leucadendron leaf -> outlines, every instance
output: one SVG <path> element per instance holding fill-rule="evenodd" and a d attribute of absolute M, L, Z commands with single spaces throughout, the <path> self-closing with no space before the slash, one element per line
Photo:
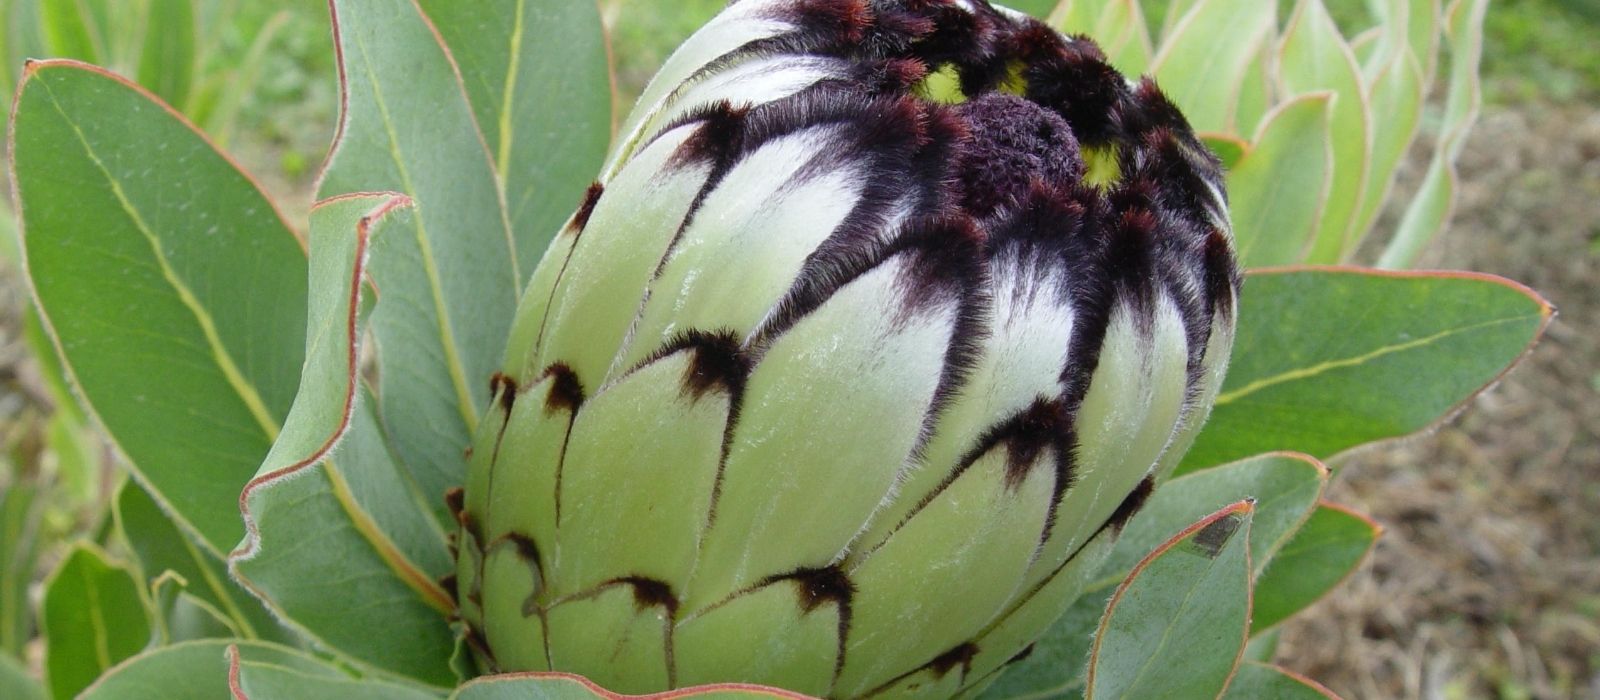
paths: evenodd
<path fill-rule="evenodd" d="M 1274 29 L 1276 3 L 1256 0 L 1196 0 L 1183 12 L 1176 4 L 1168 10 L 1168 17 L 1180 17 L 1164 37 L 1150 64 L 1150 71 L 1195 129 L 1202 132 L 1228 132 L 1235 98 L 1240 94 L 1249 63 Z M 1228 37 L 1228 41 L 1217 41 L 1219 35 Z"/>
<path fill-rule="evenodd" d="M 452 686 L 455 676 L 448 665 L 453 642 L 444 618 L 454 603 L 437 581 L 451 566 L 444 539 L 417 484 L 388 451 L 372 410 L 374 399 L 360 387 L 358 342 L 364 330 L 361 300 L 371 245 L 382 236 L 407 234 L 407 220 L 399 216 L 412 202 L 401 194 L 361 194 L 322 201 L 311 213 L 312 265 L 307 354 L 301 386 L 282 435 L 241 497 L 249 535 L 229 559 L 234 573 L 296 629 L 342 657 L 389 675 L 406 677 L 439 686 Z M 387 290 L 378 308 L 392 300 Z"/>
<path fill-rule="evenodd" d="M 155 501 L 136 483 L 126 482 L 113 500 L 113 514 L 118 531 L 136 557 L 146 583 L 175 574 L 183 583 L 168 583 L 219 615 L 234 637 L 289 642 L 292 638 L 256 598 L 229 577 L 222 559 L 202 548 L 173 524 Z"/>
<path fill-rule="evenodd" d="M 244 534 L 236 504 L 238 492 L 267 453 L 293 397 L 303 351 L 306 265 L 303 248 L 257 185 L 183 119 L 138 86 L 97 68 L 62 59 L 29 64 L 13 115 L 13 154 L 26 269 L 45 323 L 83 400 L 166 511 L 216 557 Z"/>
<path fill-rule="evenodd" d="M 1419 190 L 1404 213 L 1392 240 L 1388 243 L 1378 261 L 1379 267 L 1392 269 L 1410 267 L 1421 254 L 1427 243 L 1443 229 L 1453 210 L 1458 177 L 1456 164 L 1469 132 L 1477 119 L 1482 100 L 1480 75 L 1478 69 L 1483 47 L 1483 27 L 1488 0 L 1455 0 L 1448 9 L 1445 17 L 1450 49 L 1450 72 L 1446 102 L 1432 159 Z"/>
<path fill-rule="evenodd" d="M 72 548 L 45 583 L 40 625 L 45 642 L 44 671 L 52 696 L 58 698 L 73 697 L 114 665 L 142 650 L 153 638 L 146 601 L 132 572 L 93 544 L 79 543 Z"/>
<path fill-rule="evenodd" d="M 529 698 L 539 698 L 543 700 L 612 700 L 622 697 L 634 697 L 643 700 L 804 700 L 811 697 L 782 689 L 739 683 L 727 683 L 690 687 L 666 692 L 636 696 L 620 696 L 595 684 L 582 676 L 562 673 L 514 673 L 480 677 L 465 684 L 452 693 L 449 700 L 523 700 Z"/>
<path fill-rule="evenodd" d="M 1248 148 L 1226 175 L 1235 233 L 1241 263 L 1247 268 L 1300 262 L 1319 225 L 1320 215 L 1327 201 L 1333 167 L 1334 147 L 1329 125 L 1333 96 L 1323 92 L 1304 95 L 1280 104 L 1267 114 Z"/>
<path fill-rule="evenodd" d="M 1253 502 L 1241 500 L 1184 529 L 1142 560 L 1112 595 L 1091 649 L 1085 697 L 1089 699 L 1158 697 L 1215 697 L 1222 692 L 1238 666 L 1246 639 L 1250 612 L 1251 564 L 1249 553 Z"/>
<path fill-rule="evenodd" d="M 1241 664 L 1221 698 L 1227 700 L 1339 700 L 1333 693 L 1314 681 L 1276 666 L 1251 661 Z"/>
<path fill-rule="evenodd" d="M 28 593 L 38 563 L 40 526 L 43 516 L 44 501 L 40 499 L 41 488 L 35 483 L 19 480 L 0 486 L 0 653 L 21 657 L 33 631 L 33 615 Z M 0 457 L 0 472 L 10 471 L 13 467 L 4 459 Z"/>
<path fill-rule="evenodd" d="M 1209 420 L 1179 471 L 1201 469 L 1272 449 L 1291 449 L 1323 459 L 1358 445 L 1409 434 L 1428 427 L 1497 378 L 1525 353 L 1549 322 L 1555 310 L 1527 287 L 1485 274 L 1441 272 L 1384 272 L 1354 268 L 1288 268 L 1255 271 L 1247 278 L 1248 293 L 1242 295 L 1237 339 L 1229 372 Z"/>
<path fill-rule="evenodd" d="M 452 58 L 419 5 L 388 0 L 338 0 L 332 3 L 343 106 L 339 130 L 318 189 L 319 198 L 382 190 L 403 193 L 418 202 L 417 213 L 406 222 L 407 229 L 382 238 L 372 248 L 370 274 L 386 300 L 371 317 L 377 353 L 377 411 L 400 460 L 412 474 L 441 523 L 448 521 L 441 501 L 445 490 L 463 481 L 462 454 L 488 400 L 488 378 L 496 368 L 518 296 L 520 280 L 536 261 L 519 260 L 492 161 Z"/>
<path fill-rule="evenodd" d="M 1371 550 L 1383 528 L 1368 517 L 1334 504 L 1322 502 L 1279 551 L 1257 581 L 1251 633 L 1259 633 L 1288 618 L 1326 595 L 1357 568 Z"/>
<path fill-rule="evenodd" d="M 1064 0 L 1049 16 L 1051 25 L 1065 33 L 1086 35 L 1094 38 L 1106 55 L 1111 65 L 1125 74 L 1136 75 L 1144 73 L 1148 67 L 1154 51 L 1143 12 L 1138 0 Z"/>
<path fill-rule="evenodd" d="M 598 3 L 567 0 L 420 0 L 418 5 L 433 22 L 460 71 L 478 125 L 491 153 L 515 243 L 515 255 L 523 283 L 600 167 L 610 140 L 613 108 L 607 51 Z"/>
<path fill-rule="evenodd" d="M 24 665 L 8 653 L 0 652 L 0 696 L 12 700 L 46 700 L 45 690 L 39 680 L 35 679 Z"/>
<path fill-rule="evenodd" d="M 1289 22 L 1279 51 L 1278 73 L 1282 89 L 1290 95 L 1326 91 L 1333 95 L 1329 108 L 1328 127 L 1332 152 L 1328 194 L 1316 221 L 1316 228 L 1303 258 L 1305 262 L 1326 264 L 1340 261 L 1352 222 L 1361 205 L 1369 170 L 1372 147 L 1372 116 L 1359 65 L 1321 0 L 1300 0 Z"/>
<path fill-rule="evenodd" d="M 247 698 L 251 700 L 321 698 L 419 700 L 444 698 L 442 692 L 357 676 L 319 656 L 277 644 L 239 639 L 214 639 L 180 643 L 151 650 L 126 660 L 96 681 L 79 696 L 80 700 L 141 700 L 158 697 L 167 700 L 214 700 L 218 698 Z"/>

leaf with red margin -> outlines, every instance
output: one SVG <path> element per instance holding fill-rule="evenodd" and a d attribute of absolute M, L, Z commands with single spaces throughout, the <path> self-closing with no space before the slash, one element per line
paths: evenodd
<path fill-rule="evenodd" d="M 422 494 L 388 450 L 371 408 L 374 401 L 358 397 L 362 292 L 370 248 L 377 238 L 377 227 L 401 229 L 383 235 L 404 235 L 404 221 L 396 221 L 394 213 L 411 205 L 408 197 L 392 194 L 358 194 L 325 200 L 311 214 L 312 261 L 306 359 L 301 387 L 278 442 L 239 498 L 249 534 L 229 559 L 232 572 L 292 626 L 345 659 L 388 673 L 443 687 L 456 681 L 448 663 L 453 641 L 444 617 L 454 608 L 452 598 L 435 582 L 453 566 L 442 531 L 427 511 Z"/>
<path fill-rule="evenodd" d="M 1137 563 L 1175 531 L 1228 504 L 1247 498 L 1254 501 L 1250 554 L 1256 571 L 1267 565 L 1277 551 L 1308 518 L 1318 502 L 1329 479 L 1329 468 L 1313 458 L 1299 453 L 1269 453 L 1163 482 L 1125 527 L 1100 572 L 1103 587 L 1122 580 Z"/>
<path fill-rule="evenodd" d="M 182 117 L 139 86 L 95 67 L 63 59 L 28 63 L 14 106 L 11 124 L 11 150 L 26 270 L 45 325 L 81 397 L 167 513 L 218 559 L 244 534 L 233 500 L 266 455 L 293 398 L 304 349 L 306 262 L 303 247 L 258 185 Z"/>
<path fill-rule="evenodd" d="M 230 697 L 236 700 L 300 700 L 308 698 L 338 698 L 342 700 L 438 700 L 438 693 L 372 679 L 361 679 L 340 675 L 330 667 L 327 673 L 308 673 L 302 668 L 289 668 L 272 661 L 252 658 L 237 646 L 229 646 L 225 652 L 227 663 L 227 685 Z"/>
<path fill-rule="evenodd" d="M 1520 284 L 1489 275 L 1463 272 L 1394 272 L 1342 267 L 1294 267 L 1251 271 L 1240 299 L 1239 323 L 1229 372 L 1209 420 L 1179 469 L 1180 474 L 1271 450 L 1295 450 L 1323 459 L 1355 447 L 1420 431 L 1457 410 L 1524 356 L 1549 323 L 1555 310 L 1536 293 Z"/>
<path fill-rule="evenodd" d="M 1335 588 L 1358 568 L 1371 551 L 1383 528 L 1366 516 L 1333 503 L 1323 501 L 1257 579 L 1252 634 L 1265 630 L 1311 605 Z"/>
<path fill-rule="evenodd" d="M 168 700 L 215 700 L 229 697 L 230 654 L 257 663 L 270 664 L 314 677 L 348 678 L 347 674 L 302 651 L 281 645 L 237 639 L 209 639 L 180 643 L 151 649 L 127 659 L 99 677 L 77 700 L 146 700 L 153 697 Z"/>
<path fill-rule="evenodd" d="M 1222 696 L 1222 700 L 1340 700 L 1335 694 L 1320 684 L 1306 677 L 1276 666 L 1251 661 L 1242 664 Z"/>
<path fill-rule="evenodd" d="M 459 71 L 436 29 L 413 0 L 331 0 L 342 104 L 339 128 L 318 188 L 321 197 L 380 189 L 405 193 L 417 202 L 417 213 L 405 228 L 375 242 L 369 273 L 387 301 L 372 313 L 371 324 L 377 346 L 379 414 L 399 459 L 414 476 L 441 527 L 451 521 L 442 499 L 445 491 L 465 481 L 462 454 L 489 399 L 488 381 L 499 364 L 517 301 L 521 276 L 536 261 L 519 261 L 487 147 L 479 131 Z"/>
<path fill-rule="evenodd" d="M 1198 698 L 1219 696 L 1239 665 L 1246 640 L 1251 603 L 1250 527 L 1255 510 L 1251 500 L 1231 504 L 1184 529 L 1142 560 L 1111 597 L 1090 652 L 1086 699 L 1165 697 Z"/>
<path fill-rule="evenodd" d="M 624 698 L 642 700 L 676 700 L 688 698 L 703 700 L 756 700 L 760 699 L 809 700 L 811 696 L 777 688 L 741 683 L 726 683 L 698 686 L 645 695 L 623 695 L 606 690 L 584 677 L 569 673 L 536 672 L 532 673 L 513 673 L 480 677 L 461 686 L 450 696 L 450 700 L 523 700 L 527 698 L 539 698 L 543 700 L 620 700 Z"/>
<path fill-rule="evenodd" d="M 457 62 L 478 123 L 494 160 L 516 246 L 523 282 L 598 173 L 611 139 L 613 112 L 610 64 L 598 3 L 569 0 L 417 0 Z"/>

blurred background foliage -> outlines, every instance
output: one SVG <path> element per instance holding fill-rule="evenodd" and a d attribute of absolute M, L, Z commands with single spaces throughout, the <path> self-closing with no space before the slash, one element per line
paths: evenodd
<path fill-rule="evenodd" d="M 1337 499 L 1369 511 L 1391 528 L 1364 576 L 1284 633 L 1284 654 L 1347 697 L 1600 698 L 1600 445 L 1600 291 L 1600 92 L 1600 3 L 1595 0 L 1495 0 L 1488 12 L 1484 55 L 1485 119 L 1462 160 L 1466 191 L 1452 231 L 1436 243 L 1424 265 L 1485 269 L 1525 281 L 1550 297 L 1564 314 L 1533 359 L 1462 421 L 1425 440 L 1342 460 Z M 132 17 L 167 0 L 0 0 L 0 86 L 7 102 L 25 57 L 64 56 L 99 62 L 142 80 L 175 103 L 257 176 L 294 221 L 303 221 L 311 202 L 312 181 L 336 123 L 337 85 L 325 0 L 195 0 L 191 40 L 159 39 Z M 16 264 L 14 225 L 6 198 L 0 198 L 0 563 L 0 664 L 38 665 L 39 650 L 29 648 L 31 610 L 39 604 L 40 582 L 81 540 L 96 542 L 118 555 L 109 505 L 122 484 L 113 453 L 74 405 L 25 297 Z M 618 98 L 626 106 L 674 47 L 725 5 L 725 0 L 598 0 L 611 32 Z M 1368 26 L 1371 16 L 1362 0 L 1333 0 L 1327 4 L 1342 27 Z M 1402 169 L 1398 204 L 1420 176 L 1421 162 Z M 1159 27 L 1169 0 L 1144 2 L 1150 25 Z M 1016 0 L 1017 7 L 1042 13 L 1055 0 Z M 79 10 L 80 32 L 63 14 Z M 0 672 L 0 699 L 11 696 Z M 173 59 L 187 76 L 174 79 Z"/>

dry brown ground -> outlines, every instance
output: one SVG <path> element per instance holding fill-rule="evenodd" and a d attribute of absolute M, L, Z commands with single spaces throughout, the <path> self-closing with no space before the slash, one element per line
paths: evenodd
<path fill-rule="evenodd" d="M 1447 425 L 1427 436 L 1339 459 L 1330 498 L 1371 513 L 1387 530 L 1365 568 L 1283 632 L 1279 661 L 1320 680 L 1349 700 L 1401 698 L 1600 698 L 1600 107 L 1524 107 L 1488 112 L 1462 157 L 1463 193 L 1451 229 L 1438 241 L 1424 266 L 1489 271 L 1522 281 L 1546 295 L 1560 312 L 1548 335 L 1522 365 Z"/>

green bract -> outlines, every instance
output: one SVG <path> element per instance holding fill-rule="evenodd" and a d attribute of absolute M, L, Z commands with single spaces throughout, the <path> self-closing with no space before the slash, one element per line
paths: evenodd
<path fill-rule="evenodd" d="M 494 400 L 474 439 L 460 518 L 457 596 L 483 663 L 496 670 L 572 670 L 625 693 L 721 681 L 755 682 L 826 696 L 951 694 L 990 679 L 1074 601 L 1075 574 L 1116 532 L 1190 444 L 1219 388 L 1232 340 L 1237 281 L 1220 166 L 1153 82 L 1124 79 L 1088 39 L 1067 39 L 1039 22 L 979 3 L 743 0 L 688 40 L 646 90 L 600 180 L 548 250 L 521 300 Z"/>

